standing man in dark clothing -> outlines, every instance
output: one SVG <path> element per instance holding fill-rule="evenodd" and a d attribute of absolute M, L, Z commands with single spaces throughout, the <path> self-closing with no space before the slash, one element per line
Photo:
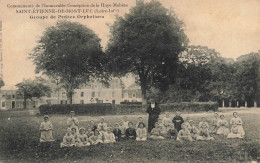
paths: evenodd
<path fill-rule="evenodd" d="M 156 123 L 158 119 L 161 111 L 158 105 L 155 101 L 156 100 L 151 99 L 150 101 L 150 105 L 148 107 L 146 112 L 149 114 L 148 119 L 148 132 L 150 133 L 151 131 L 154 127 L 155 121 Z"/>
<path fill-rule="evenodd" d="M 181 130 L 181 126 L 183 122 L 184 124 L 184 121 L 182 117 L 180 116 L 180 112 L 176 112 L 176 114 L 174 115 L 176 115 L 173 119 L 172 121 L 174 124 L 175 129 L 179 132 Z"/>

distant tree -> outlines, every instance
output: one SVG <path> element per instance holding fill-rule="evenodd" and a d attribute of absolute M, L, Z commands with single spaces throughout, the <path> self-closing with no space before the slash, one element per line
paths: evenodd
<path fill-rule="evenodd" d="M 100 43 L 101 40 L 98 37 L 92 30 L 81 24 L 73 22 L 64 21 L 60 21 L 54 26 L 48 27 L 41 38 L 38 42 L 38 45 L 34 49 L 33 53 L 30 54 L 33 61 L 36 66 L 36 73 L 42 72 L 51 78 L 55 79 L 59 78 L 62 85 L 65 88 L 67 95 L 70 104 L 72 104 L 72 97 L 74 93 L 74 89 L 87 82 L 94 78 L 98 78 L 102 81 L 106 81 L 108 77 L 105 70 L 103 66 L 106 61 L 104 57 Z"/>
<path fill-rule="evenodd" d="M 235 94 L 237 99 L 240 100 L 250 101 L 259 98 L 259 84 L 260 58 L 260 53 L 251 53 L 247 55 L 243 55 L 241 58 L 243 59 L 238 59 L 238 60 L 235 65 L 236 72 L 234 75 L 235 79 L 235 83 L 234 84 L 236 88 L 236 90 Z"/>
<path fill-rule="evenodd" d="M 177 17 L 174 12 L 165 8 L 157 1 L 153 1 L 146 3 L 140 1 L 137 5 L 130 10 L 130 13 L 125 14 L 124 17 L 118 17 L 110 29 L 111 35 L 108 43 L 108 47 L 106 51 L 109 57 L 109 69 L 115 76 L 122 76 L 126 74 L 131 73 L 137 76 L 136 81 L 141 87 L 143 102 L 146 103 L 146 93 L 152 86 L 158 88 L 162 91 L 166 91 L 169 85 L 173 83 L 176 75 L 178 56 L 186 47 L 188 40 L 182 28 L 183 24 Z"/>
<path fill-rule="evenodd" d="M 16 84 L 16 86 L 18 89 L 17 93 L 18 95 L 22 95 L 24 100 L 24 109 L 26 109 L 26 105 L 27 99 L 31 99 L 31 101 L 33 97 L 39 98 L 45 96 L 51 92 L 51 88 L 47 85 L 46 84 L 43 79 L 39 78 L 34 79 L 36 80 L 32 80 L 28 79 L 23 81 L 23 82 Z"/>

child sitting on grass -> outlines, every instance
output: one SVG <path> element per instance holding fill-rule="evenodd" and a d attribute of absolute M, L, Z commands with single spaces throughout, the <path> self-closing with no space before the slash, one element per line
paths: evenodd
<path fill-rule="evenodd" d="M 88 138 L 93 135 L 94 135 L 94 131 L 93 133 L 92 128 L 93 127 L 89 126 L 88 125 L 87 130 L 85 134 L 89 137 Z"/>
<path fill-rule="evenodd" d="M 195 141 L 198 135 L 199 135 L 199 131 L 195 125 L 194 126 L 194 121 L 192 120 L 190 120 L 190 126 L 189 130 L 192 138 L 193 138 Z"/>
<path fill-rule="evenodd" d="M 162 120 L 163 123 L 166 131 L 167 133 L 168 131 L 171 127 L 170 126 L 172 123 L 172 121 L 170 117 L 170 113 L 168 112 L 167 111 L 166 115 Z"/>
<path fill-rule="evenodd" d="M 113 134 L 112 129 L 113 128 L 109 127 L 108 126 L 107 131 L 104 135 L 104 143 L 115 143 L 116 142 L 114 132 Z"/>
<path fill-rule="evenodd" d="M 209 135 L 208 126 L 207 127 L 206 123 L 203 123 L 201 126 L 199 133 L 199 137 L 198 135 L 197 140 L 214 140 L 214 138 Z"/>
<path fill-rule="evenodd" d="M 124 138 L 125 138 L 125 132 L 128 127 L 126 128 L 124 125 L 124 123 L 122 119 L 119 121 L 119 128 L 121 131 L 121 137 Z"/>
<path fill-rule="evenodd" d="M 235 123 L 233 123 L 231 128 L 231 132 L 228 134 L 227 138 L 243 138 L 242 133 L 239 132 L 239 126 Z"/>
<path fill-rule="evenodd" d="M 128 128 L 129 121 L 127 120 L 127 116 L 124 116 L 123 119 L 123 125 L 126 127 L 124 128 Z"/>
<path fill-rule="evenodd" d="M 73 134 L 72 136 L 72 132 L 70 128 L 68 128 L 66 133 L 61 144 L 60 145 L 61 149 L 63 147 L 74 147 L 75 145 L 75 140 Z"/>
<path fill-rule="evenodd" d="M 52 124 L 49 120 L 49 118 L 46 114 L 44 117 L 44 122 L 41 123 L 40 128 L 41 135 L 40 138 L 40 142 L 50 142 L 54 141 L 54 139 L 52 133 L 53 128 Z"/>
<path fill-rule="evenodd" d="M 163 133 L 163 135 L 167 134 L 166 128 L 165 127 L 163 123 L 161 118 L 158 118 L 158 124 L 162 135 Z"/>
<path fill-rule="evenodd" d="M 162 135 L 161 131 L 159 127 L 159 123 L 157 122 L 155 122 L 155 128 L 152 129 L 150 135 L 151 133 L 150 138 L 151 139 L 155 139 L 153 140 L 160 139 L 164 139 L 164 137 Z"/>
<path fill-rule="evenodd" d="M 219 116 L 217 112 L 215 112 L 214 115 L 214 119 L 212 120 L 211 127 L 211 132 L 212 134 L 216 134 L 218 129 L 218 127 L 217 123 L 219 119 Z"/>
<path fill-rule="evenodd" d="M 174 124 L 170 124 L 170 126 L 167 132 L 167 137 L 171 139 L 176 139 L 177 137 L 178 131 L 174 128 Z"/>
<path fill-rule="evenodd" d="M 118 141 L 122 140 L 121 139 L 121 135 L 122 135 L 120 128 L 119 130 L 119 124 L 117 123 L 115 123 L 113 132 L 115 136 L 115 140 Z"/>
<path fill-rule="evenodd" d="M 147 131 L 145 127 L 144 129 L 144 123 L 142 122 L 140 122 L 138 127 L 136 131 L 137 136 L 136 139 L 138 141 L 146 141 L 147 139 Z"/>
<path fill-rule="evenodd" d="M 229 133 L 229 127 L 228 129 L 229 126 L 228 121 L 225 119 L 223 114 L 219 116 L 221 117 L 220 118 L 217 124 L 219 128 L 218 127 L 217 134 L 222 135 L 223 135 L 227 136 Z"/>
<path fill-rule="evenodd" d="M 78 137 L 77 131 L 76 128 L 71 128 L 71 133 L 74 138 L 76 144 L 79 142 Z"/>
<path fill-rule="evenodd" d="M 94 121 L 92 120 L 91 119 L 90 124 L 91 129 L 93 132 L 94 134 L 94 132 L 97 128 L 97 126 L 96 126 Z"/>
<path fill-rule="evenodd" d="M 208 121 L 207 123 L 205 116 L 204 118 L 204 115 L 201 119 L 203 120 L 199 123 L 199 130 L 201 128 L 202 124 L 206 124 L 208 129 L 209 127 Z"/>
<path fill-rule="evenodd" d="M 95 145 L 101 143 L 103 143 L 102 138 L 98 129 L 97 128 L 94 132 L 94 136 L 93 134 L 89 139 L 89 140 L 91 144 L 91 145 Z"/>
<path fill-rule="evenodd" d="M 99 122 L 97 129 L 98 127 L 99 132 L 101 132 L 102 136 L 105 131 L 106 133 L 107 128 L 107 123 L 105 123 L 105 121 L 103 117 L 100 118 L 100 124 Z"/>
<path fill-rule="evenodd" d="M 183 142 L 184 141 L 193 141 L 192 137 L 191 136 L 190 132 L 187 128 L 185 124 L 183 123 L 181 126 L 182 129 L 179 131 L 177 137 L 177 141 Z"/>
<path fill-rule="evenodd" d="M 188 130 L 189 128 L 189 131 L 191 127 L 190 124 L 190 120 L 191 122 L 189 115 L 186 119 L 186 121 L 184 122 Z"/>
<path fill-rule="evenodd" d="M 184 121 L 182 117 L 181 116 L 180 112 L 178 112 L 180 111 L 176 112 L 175 116 L 172 121 L 174 124 L 175 129 L 179 132 L 181 130 L 181 126 Z"/>
<path fill-rule="evenodd" d="M 133 124 L 134 123 L 130 122 L 128 123 L 128 127 L 125 132 L 125 138 L 129 140 L 129 139 L 134 140 L 136 140 L 136 130 L 133 128 Z"/>
<path fill-rule="evenodd" d="M 137 119 L 139 119 L 138 123 L 136 125 L 136 129 L 139 127 L 139 123 L 143 123 L 143 124 L 145 128 L 145 125 L 143 121 L 143 118 L 141 116 Z"/>
<path fill-rule="evenodd" d="M 84 129 L 83 127 L 79 129 L 79 133 L 77 139 L 78 137 L 78 143 L 75 145 L 79 147 L 85 146 L 89 146 L 90 144 L 88 138 L 88 137 L 85 133 L 85 127 Z"/>
<path fill-rule="evenodd" d="M 243 123 L 242 119 L 239 117 L 238 118 L 238 113 L 237 112 L 233 112 L 233 117 L 230 121 L 230 125 L 231 124 L 235 123 L 238 127 L 239 129 L 238 133 L 239 132 L 243 138 L 245 136 L 245 132 L 242 125 Z"/>

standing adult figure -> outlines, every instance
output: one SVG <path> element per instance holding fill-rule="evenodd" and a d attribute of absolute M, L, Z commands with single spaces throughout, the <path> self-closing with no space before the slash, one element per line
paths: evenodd
<path fill-rule="evenodd" d="M 150 133 L 153 128 L 154 128 L 155 124 L 155 122 L 157 122 L 161 111 L 158 105 L 155 101 L 156 100 L 151 99 L 150 102 L 150 103 L 148 107 L 146 112 L 149 114 L 148 119 L 148 132 Z"/>

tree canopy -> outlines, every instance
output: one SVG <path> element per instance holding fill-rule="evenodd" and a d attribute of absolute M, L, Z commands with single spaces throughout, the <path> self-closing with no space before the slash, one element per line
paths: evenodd
<path fill-rule="evenodd" d="M 51 89 L 42 78 L 37 78 L 34 80 L 28 79 L 23 81 L 23 82 L 16 84 L 17 89 L 18 87 L 17 93 L 18 95 L 22 95 L 24 99 L 24 109 L 26 109 L 26 103 L 27 99 L 32 99 L 34 97 L 39 98 L 43 96 L 45 96 L 51 92 Z"/>
<path fill-rule="evenodd" d="M 134 73 L 137 77 L 137 81 L 140 85 L 142 90 L 143 101 L 146 101 L 146 91 L 150 89 L 153 86 L 163 91 L 167 90 L 168 86 L 173 83 L 175 78 L 178 60 L 178 55 L 184 50 L 188 40 L 183 30 L 183 23 L 180 21 L 172 10 L 168 10 L 162 6 L 158 1 L 152 1 L 148 3 L 140 2 L 122 17 L 118 17 L 110 29 L 111 34 L 106 51 L 109 59 L 108 68 L 113 75 L 122 76 L 129 73 Z"/>
<path fill-rule="evenodd" d="M 103 67 L 103 65 L 106 61 L 104 57 L 100 43 L 100 38 L 90 29 L 83 25 L 79 23 L 72 22 L 66 21 L 60 21 L 54 26 L 48 27 L 38 42 L 38 45 L 34 49 L 33 53 L 30 54 L 33 61 L 36 66 L 36 73 L 42 72 L 51 78 L 55 79 L 59 78 L 60 82 L 64 84 L 63 85 L 67 93 L 67 96 L 72 104 L 72 97 L 75 88 L 76 88 L 81 84 L 85 83 L 89 81 L 93 78 L 97 78 L 101 80 L 106 80 L 107 76 Z"/>

